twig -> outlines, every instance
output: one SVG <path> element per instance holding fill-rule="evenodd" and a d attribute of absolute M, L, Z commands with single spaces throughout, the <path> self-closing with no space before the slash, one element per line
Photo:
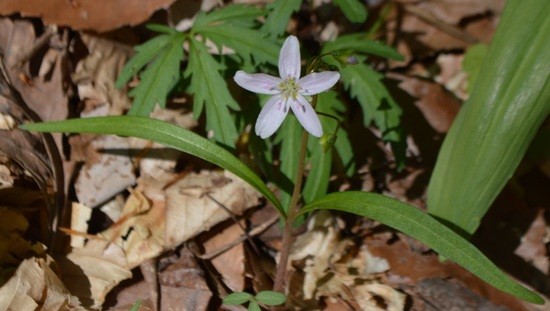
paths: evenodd
<path fill-rule="evenodd" d="M 205 260 L 209 260 L 221 254 L 246 240 L 263 233 L 280 219 L 278 215 L 269 220 L 254 228 L 250 232 L 246 233 L 239 238 L 226 245 L 219 248 L 209 253 L 198 256 L 201 259 Z"/>
<path fill-rule="evenodd" d="M 284 226 L 279 260 L 277 267 L 273 290 L 283 293 L 284 283 L 290 253 L 293 242 L 293 230 L 295 218 L 298 213 L 298 201 L 299 201 L 303 177 L 307 147 L 308 134 L 304 129 L 302 132 L 300 151 L 298 162 L 298 167 L 292 196 Z"/>
<path fill-rule="evenodd" d="M 418 17 L 427 23 L 428 23 L 442 31 L 460 40 L 469 44 L 475 44 L 479 42 L 479 40 L 461 29 L 452 25 L 450 25 L 433 16 L 429 13 L 415 6 L 411 5 L 405 5 L 404 8 L 406 11 Z"/>

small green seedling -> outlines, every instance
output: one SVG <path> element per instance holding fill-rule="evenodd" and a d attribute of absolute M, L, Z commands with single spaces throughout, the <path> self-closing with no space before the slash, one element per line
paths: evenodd
<path fill-rule="evenodd" d="M 236 292 L 228 295 L 223 299 L 223 303 L 227 305 L 242 305 L 248 302 L 248 311 L 261 311 L 260 305 L 265 306 L 275 306 L 280 305 L 285 303 L 286 299 L 285 295 L 278 292 L 272 291 L 260 291 L 255 297 L 251 294 L 244 292 Z"/>

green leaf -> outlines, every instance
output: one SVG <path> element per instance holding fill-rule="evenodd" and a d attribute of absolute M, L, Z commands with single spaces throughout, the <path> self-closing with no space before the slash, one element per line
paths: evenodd
<path fill-rule="evenodd" d="M 223 304 L 230 305 L 240 305 L 245 303 L 246 302 L 251 300 L 254 296 L 248 293 L 244 292 L 236 292 L 228 295 L 223 298 Z"/>
<path fill-rule="evenodd" d="M 204 28 L 217 24 L 224 22 L 232 23 L 235 22 L 241 22 L 248 19 L 251 20 L 263 15 L 265 11 L 259 8 L 249 5 L 236 4 L 232 5 L 229 5 L 219 9 L 213 10 L 212 12 L 208 13 L 201 12 L 197 17 L 193 25 L 193 29 L 196 31 L 199 31 Z"/>
<path fill-rule="evenodd" d="M 255 297 L 256 300 L 261 303 L 270 306 L 274 306 L 283 304 L 286 300 L 286 296 L 283 294 L 278 292 L 272 291 L 260 291 Z"/>
<path fill-rule="evenodd" d="M 365 126 L 369 126 L 373 119 L 376 126 L 382 131 L 382 139 L 391 143 L 394 154 L 396 158 L 398 169 L 404 167 L 405 153 L 405 147 L 404 149 L 405 139 L 400 126 L 402 110 L 393 99 L 382 82 L 383 76 L 372 69 L 366 64 L 360 63 L 360 64 L 349 66 L 341 70 L 341 79 L 345 87 L 350 93 L 352 97 L 356 98 L 362 107 Z"/>
<path fill-rule="evenodd" d="M 478 227 L 482 218 L 514 172 L 518 166 L 535 134 L 550 112 L 550 23 L 550 1 L 543 0 L 531 1 L 527 6 L 523 1 L 511 0 L 507 3 L 498 27 L 469 98 L 460 111 L 449 131 L 438 156 L 435 168 L 428 187 L 428 211 L 468 235 L 473 233 Z"/>
<path fill-rule="evenodd" d="M 471 89 L 471 86 L 475 85 L 475 82 L 482 66 L 484 62 L 489 47 L 485 44 L 478 44 L 472 46 L 468 48 L 464 56 L 462 63 L 463 70 L 468 74 L 468 89 Z"/>
<path fill-rule="evenodd" d="M 341 126 L 336 134 L 337 136 L 334 147 L 344 167 L 346 175 L 350 178 L 355 172 L 355 159 L 352 146 L 347 133 Z M 347 109 L 337 96 L 338 92 L 332 91 L 325 92 L 318 94 L 317 111 L 331 114 L 337 117 L 342 121 L 344 120 L 339 115 L 339 113 L 343 112 Z M 321 116 L 320 118 L 326 133 L 332 133 L 334 130 L 336 125 L 334 120 Z"/>
<path fill-rule="evenodd" d="M 278 63 L 278 55 L 280 48 L 280 46 L 272 41 L 264 38 L 264 34 L 259 31 L 237 26 L 229 25 L 221 25 L 219 26 L 212 26 L 196 31 L 199 33 L 210 39 L 220 46 L 227 46 L 231 48 L 245 59 L 249 59 L 253 56 L 257 64 L 266 62 L 276 66 Z"/>
<path fill-rule="evenodd" d="M 299 9 L 302 1 L 300 0 L 277 0 L 267 5 L 266 9 L 270 10 L 270 12 L 267 16 L 264 24 L 261 29 L 263 31 L 269 34 L 272 40 L 285 32 L 287 26 L 292 13 Z"/>
<path fill-rule="evenodd" d="M 261 309 L 257 302 L 253 300 L 251 301 L 250 302 L 248 306 L 248 310 L 251 311 L 261 311 Z"/>
<path fill-rule="evenodd" d="M 142 302 L 143 301 L 138 299 L 132 306 L 130 310 L 131 311 L 137 311 L 139 310 L 142 303 Z"/>
<path fill-rule="evenodd" d="M 251 185 L 263 195 L 278 209 L 282 216 L 287 217 L 279 201 L 258 176 L 238 159 L 223 148 L 192 132 L 169 123 L 149 118 L 133 116 L 110 116 L 108 117 L 98 117 L 82 119 L 76 119 L 54 122 L 27 124 L 20 127 L 28 131 L 108 134 L 135 137 L 154 141 L 200 158 L 223 168 L 233 173 Z"/>
<path fill-rule="evenodd" d="M 158 102 L 160 107 L 164 108 L 167 96 L 178 80 L 180 71 L 180 64 L 183 59 L 183 43 L 186 36 L 178 34 L 164 36 L 170 36 L 170 41 L 157 55 L 155 59 L 140 76 L 141 78 L 139 85 L 130 91 L 129 95 L 135 97 L 132 106 L 128 113 L 129 115 L 142 116 L 148 116 Z"/>
<path fill-rule="evenodd" d="M 385 224 L 421 241 L 441 255 L 454 261 L 496 288 L 530 302 L 541 304 L 545 302 L 540 296 L 516 283 L 507 276 L 476 248 L 462 237 L 433 218 L 414 207 L 391 198 L 379 194 L 363 192 L 345 192 L 341 193 L 333 193 L 308 204 L 301 209 L 300 214 L 308 213 L 318 209 L 326 209 L 343 211 L 370 218 Z"/>
<path fill-rule="evenodd" d="M 363 3 L 357 0 L 333 0 L 334 4 L 340 8 L 348 20 L 354 23 L 362 23 L 366 21 L 367 15 L 367 11 Z"/>
<path fill-rule="evenodd" d="M 305 181 L 302 193 L 305 203 L 310 202 L 326 194 L 328 188 L 332 162 L 332 154 L 331 149 L 325 152 L 322 146 L 319 142 L 319 138 L 312 137 L 310 136 L 308 140 L 308 150 L 311 155 L 309 159 L 311 169 Z"/>
<path fill-rule="evenodd" d="M 147 29 L 160 33 L 169 34 L 173 34 L 177 32 L 176 30 L 172 28 L 165 25 L 160 24 L 156 24 L 152 23 L 153 24 L 147 24 L 146 27 Z"/>
<path fill-rule="evenodd" d="M 240 110 L 239 106 L 231 96 L 226 83 L 219 71 L 225 69 L 208 52 L 206 46 L 202 43 L 195 40 L 190 40 L 189 59 L 189 63 L 184 75 L 186 77 L 191 77 L 191 83 L 189 88 L 189 92 L 194 95 L 194 107 L 193 112 L 196 119 L 200 116 L 203 106 L 206 105 L 206 129 L 211 133 L 213 138 L 224 145 L 230 147 L 234 147 L 238 134 L 228 108 L 236 110 Z"/>
<path fill-rule="evenodd" d="M 120 88 L 123 86 L 146 65 L 150 62 L 164 49 L 171 43 L 173 39 L 171 35 L 160 35 L 148 41 L 141 45 L 135 47 L 136 54 L 124 67 L 115 83 L 115 87 Z"/>
<path fill-rule="evenodd" d="M 365 33 L 354 33 L 356 34 L 344 35 L 339 37 L 333 41 L 327 42 L 323 48 L 323 53 L 340 50 L 351 50 L 355 52 L 375 55 L 389 59 L 400 60 L 404 60 L 404 57 L 393 48 L 386 45 L 380 42 L 368 39 L 368 35 Z"/>
<path fill-rule="evenodd" d="M 280 162 L 280 170 L 282 177 L 280 181 L 278 181 L 281 191 L 280 200 L 286 211 L 290 203 L 297 171 L 302 127 L 296 118 L 294 116 L 286 118 L 277 134 L 275 141 L 281 141 Z"/>

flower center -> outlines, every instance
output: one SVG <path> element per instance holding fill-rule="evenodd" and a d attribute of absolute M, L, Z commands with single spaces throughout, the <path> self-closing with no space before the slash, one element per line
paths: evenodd
<path fill-rule="evenodd" d="M 289 78 L 284 80 L 278 85 L 280 92 L 281 90 L 282 96 L 286 99 L 291 98 L 296 99 L 300 89 L 300 87 L 297 83 L 297 81 L 293 78 Z"/>

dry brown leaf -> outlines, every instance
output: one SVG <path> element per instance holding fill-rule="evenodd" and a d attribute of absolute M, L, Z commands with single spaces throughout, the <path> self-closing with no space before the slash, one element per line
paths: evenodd
<path fill-rule="evenodd" d="M 415 104 L 424 116 L 433 129 L 440 133 L 445 133 L 450 127 L 460 108 L 460 101 L 455 98 L 440 85 L 436 83 L 412 77 L 403 77 L 403 81 L 398 86 L 414 97 L 418 99 Z"/>
<path fill-rule="evenodd" d="M 15 310 L 45 310 L 49 311 L 66 310 L 86 310 L 81 307 L 78 298 L 72 296 L 55 273 L 50 267 L 52 263 L 51 258 L 43 259 L 34 257 L 25 260 L 20 264 L 15 274 L 0 290 L 0 311 Z"/>
<path fill-rule="evenodd" d="M 246 209 L 259 204 L 259 194 L 249 185 L 229 172 L 204 171 L 198 174 L 192 173 L 166 189 L 166 218 L 165 247 L 169 248 L 174 247 L 202 232 L 206 231 L 219 222 L 228 219 L 229 215 L 216 201 L 222 204 L 230 211 L 236 215 L 241 215 Z"/>
<path fill-rule="evenodd" d="M 164 8 L 165 9 L 176 0 L 151 0 L 147 1 L 135 0 L 52 0 L 48 1 L 36 0 L 19 1 L 17 0 L 3 0 L 0 4 L 0 14 L 7 15 L 19 13 L 23 16 L 40 17 L 45 23 L 58 25 L 69 26 L 74 29 L 81 30 L 85 29 L 103 32 L 116 29 L 126 25 L 136 25 L 148 19 L 156 10 Z"/>
<path fill-rule="evenodd" d="M 101 240 L 89 240 L 83 248 L 74 249 L 68 254 L 66 259 L 60 261 L 60 265 L 64 273 L 63 280 L 69 291 L 78 297 L 84 306 L 96 309 L 101 307 L 108 292 L 123 280 L 130 278 L 132 274 L 127 264 L 125 255 L 121 247 L 109 242 Z"/>
<path fill-rule="evenodd" d="M 27 231 L 29 224 L 23 215 L 4 207 L 0 207 L 0 276 L 0 280 L 5 280 L 20 263 L 23 259 L 36 256 L 45 256 L 45 248 L 42 244 L 36 243 L 32 243 L 24 239 L 23 236 Z"/>
<path fill-rule="evenodd" d="M 423 1 L 419 2 L 418 7 L 444 22 L 452 25 L 456 25 L 463 19 L 467 17 L 484 14 L 488 12 L 494 12 L 500 15 L 505 4 L 505 0 L 438 0 L 436 1 Z"/>
<path fill-rule="evenodd" d="M 225 284 L 232 292 L 239 292 L 244 290 L 245 284 L 245 280 L 244 276 L 245 272 L 245 262 L 244 245 L 239 243 L 211 260 L 212 264 L 221 275 Z M 240 238 L 244 233 L 242 227 L 235 223 L 221 231 L 202 244 L 206 253 L 213 252 Z"/>
<path fill-rule="evenodd" d="M 169 265 L 159 273 L 159 279 L 161 298 L 161 305 L 167 310 L 193 310 L 195 311 L 208 310 L 209 304 L 212 294 L 203 275 L 203 271 L 196 261 L 193 254 L 185 247 L 181 249 L 179 258 Z"/>

